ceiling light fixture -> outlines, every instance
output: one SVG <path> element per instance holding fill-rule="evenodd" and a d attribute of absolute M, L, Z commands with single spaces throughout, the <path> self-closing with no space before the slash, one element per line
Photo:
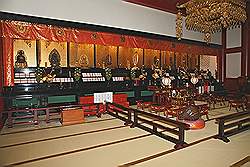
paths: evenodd
<path fill-rule="evenodd" d="M 184 8 L 186 11 L 185 26 L 187 30 L 191 30 L 200 32 L 204 34 L 204 39 L 207 43 L 211 42 L 211 34 L 221 31 L 224 27 L 226 29 L 236 27 L 241 24 L 245 22 L 247 18 L 246 11 L 246 0 L 192 0 L 180 5 L 178 3 L 177 7 L 178 11 L 176 21 L 176 35 L 179 41 L 182 38 L 183 16 L 182 12 Z"/>

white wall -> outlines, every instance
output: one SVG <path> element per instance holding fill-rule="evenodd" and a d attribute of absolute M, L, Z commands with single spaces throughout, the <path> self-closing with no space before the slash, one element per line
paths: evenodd
<path fill-rule="evenodd" d="M 241 53 L 229 53 L 231 54 L 226 54 L 226 78 L 236 78 L 240 76 L 241 76 Z"/>
<path fill-rule="evenodd" d="M 235 53 L 231 53 L 226 55 L 226 77 L 229 78 L 235 78 L 241 76 L 241 52 L 237 52 Z M 227 30 L 226 35 L 226 47 L 227 49 L 231 48 L 240 47 L 242 46 L 241 40 L 242 34 L 241 29 L 243 28 L 239 27 L 236 27 L 238 28 L 232 28 L 234 29 Z M 245 70 L 247 73 L 247 60 L 246 63 L 246 70 Z"/>
<path fill-rule="evenodd" d="M 15 13 L 34 16 L 49 18 L 72 21 L 84 23 L 89 23 L 97 25 L 101 25 L 120 28 L 140 31 L 171 36 L 175 37 L 175 15 L 158 10 L 145 7 L 125 2 L 121 0 L 53 0 L 0 0 L 0 11 Z M 189 31 L 184 31 L 184 38 L 194 40 L 203 41 L 203 34 L 195 32 Z M 221 35 L 216 35 L 214 42 L 220 44 L 220 40 L 216 40 Z"/>
<path fill-rule="evenodd" d="M 236 27 L 238 28 L 232 28 L 234 29 L 227 30 L 226 37 L 226 47 L 228 48 L 241 47 L 241 27 Z"/>
<path fill-rule="evenodd" d="M 221 46 L 222 42 L 222 33 L 220 32 L 216 32 L 218 33 L 212 34 L 212 43 L 216 44 L 220 44 Z"/>

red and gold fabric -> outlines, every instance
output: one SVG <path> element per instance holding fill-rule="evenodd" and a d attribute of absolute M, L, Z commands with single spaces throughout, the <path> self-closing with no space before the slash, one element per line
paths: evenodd
<path fill-rule="evenodd" d="M 45 40 L 49 41 L 62 42 L 72 42 L 79 43 L 94 44 L 114 46 L 120 46 L 132 48 L 154 49 L 155 50 L 172 51 L 182 53 L 190 53 L 200 55 L 204 54 L 209 55 L 219 55 L 219 49 L 212 48 L 208 46 L 199 46 L 188 44 L 169 42 L 171 41 L 150 39 L 136 36 L 122 35 L 103 32 L 96 32 L 92 31 L 82 30 L 71 28 L 64 28 L 55 26 L 16 21 L 3 21 L 2 19 L 0 26 L 0 37 L 2 37 L 3 49 L 4 80 L 3 86 L 10 86 L 14 85 L 13 60 L 13 39 Z"/>

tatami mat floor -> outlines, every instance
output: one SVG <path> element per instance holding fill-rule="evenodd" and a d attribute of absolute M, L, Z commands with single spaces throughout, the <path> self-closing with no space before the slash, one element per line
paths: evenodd
<path fill-rule="evenodd" d="M 186 131 L 186 140 L 189 146 L 183 149 L 177 150 L 174 149 L 174 144 L 137 128 L 130 128 L 123 125 L 123 122 L 108 115 L 104 115 L 100 118 L 91 117 L 87 118 L 86 122 L 82 124 L 68 126 L 35 128 L 21 128 L 15 127 L 9 130 L 4 128 L 0 137 L 0 166 L 40 167 L 49 167 L 53 166 L 68 167 L 76 167 L 80 166 L 95 167 L 135 166 L 150 167 L 160 167 L 164 166 L 179 167 L 184 167 L 188 166 L 193 167 L 227 167 L 245 158 L 250 155 L 250 132 L 246 131 L 237 135 L 230 137 L 231 142 L 227 143 L 212 138 L 217 132 L 218 126 L 213 118 L 234 112 L 224 108 L 212 110 L 209 115 L 211 120 L 206 121 L 206 127 L 200 130 Z M 250 166 L 249 162 L 242 167 Z"/>

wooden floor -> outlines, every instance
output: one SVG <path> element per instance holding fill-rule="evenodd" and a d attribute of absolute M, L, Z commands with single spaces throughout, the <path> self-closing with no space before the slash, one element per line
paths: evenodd
<path fill-rule="evenodd" d="M 87 119 L 86 123 L 76 125 L 55 127 L 51 126 L 40 128 L 25 128 L 20 130 L 17 126 L 7 132 L 6 128 L 3 134 L 3 131 L 0 136 L 0 166 L 40 167 L 49 167 L 53 166 L 68 167 L 76 167 L 80 166 L 95 167 L 137 166 L 144 167 L 161 167 L 165 166 L 178 167 L 228 167 L 242 160 L 241 166 L 245 167 L 250 166 L 250 162 L 244 161 L 250 154 L 250 130 L 231 137 L 230 138 L 231 142 L 227 143 L 212 138 L 217 132 L 217 125 L 214 118 L 223 114 L 236 111 L 228 111 L 228 108 L 221 108 L 209 113 L 210 120 L 206 120 L 206 128 L 199 130 L 187 131 L 186 135 L 187 147 L 178 151 L 173 148 L 174 144 L 137 128 L 130 128 L 123 125 L 123 122 L 108 115 L 104 115 L 100 118 L 91 117 Z"/>

